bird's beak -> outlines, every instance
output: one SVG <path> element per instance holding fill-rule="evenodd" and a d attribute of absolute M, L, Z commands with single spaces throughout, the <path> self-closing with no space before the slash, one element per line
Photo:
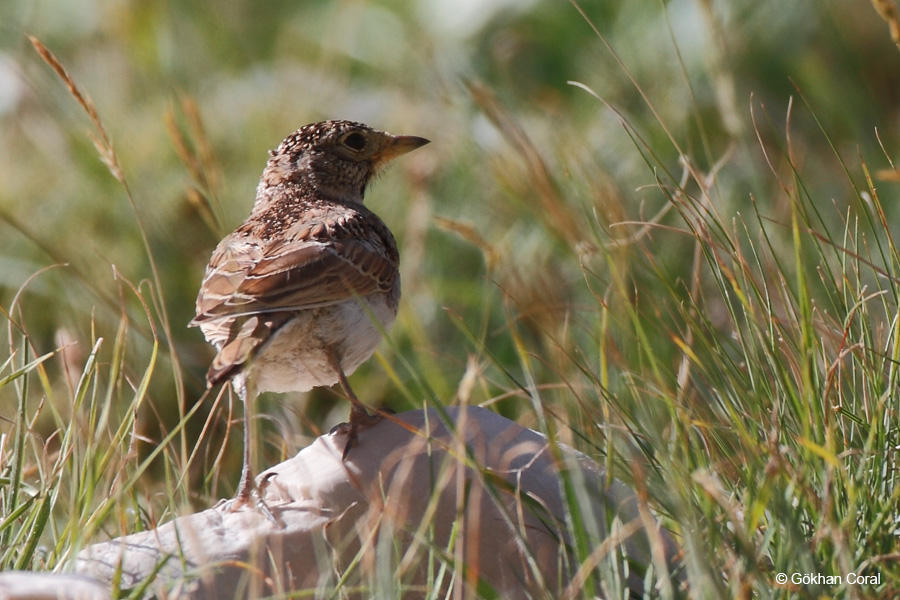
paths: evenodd
<path fill-rule="evenodd" d="M 413 136 L 390 136 L 385 142 L 384 146 L 377 156 L 376 161 L 379 165 L 384 165 L 397 157 L 412 151 L 431 142 L 429 140 L 421 137 Z"/>

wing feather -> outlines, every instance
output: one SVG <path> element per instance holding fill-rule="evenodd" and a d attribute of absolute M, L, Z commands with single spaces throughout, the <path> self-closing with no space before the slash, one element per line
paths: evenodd
<path fill-rule="evenodd" d="M 289 317 L 291 312 L 326 306 L 377 292 L 389 293 L 397 283 L 398 273 L 396 259 L 390 257 L 378 239 L 351 237 L 353 230 L 343 230 L 331 222 L 331 227 L 304 227 L 301 235 L 266 243 L 239 230 L 221 242 L 211 258 L 196 304 L 197 315 L 189 325 L 201 327 L 206 338 L 220 349 L 207 377 L 211 385 L 238 370 Z"/>
<path fill-rule="evenodd" d="M 396 265 L 361 240 L 342 240 L 329 244 L 303 242 L 278 248 L 276 252 L 268 250 L 257 258 L 248 253 L 224 252 L 234 255 L 212 263 L 203 283 L 197 303 L 197 315 L 192 324 L 224 317 L 285 310 L 294 311 L 329 305 L 355 297 L 377 292 L 387 293 L 394 285 L 397 275 Z"/>

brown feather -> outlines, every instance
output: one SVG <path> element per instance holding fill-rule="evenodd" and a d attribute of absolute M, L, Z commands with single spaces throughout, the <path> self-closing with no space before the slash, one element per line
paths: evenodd
<path fill-rule="evenodd" d="M 248 219 L 221 242 L 212 254 L 196 303 L 196 316 L 189 325 L 201 327 L 205 337 L 219 349 L 207 376 L 210 385 L 240 372 L 266 345 L 276 331 L 300 312 L 332 306 L 357 298 L 377 299 L 380 307 L 387 303 L 394 315 L 399 297 L 399 256 L 394 238 L 382 221 L 362 204 L 363 194 L 378 168 L 390 159 L 427 143 L 425 139 L 381 133 L 358 123 L 334 121 L 305 126 L 290 136 L 272 153 L 258 187 L 256 201 Z M 365 137 L 366 142 L 360 150 L 342 144 L 348 133 Z"/>

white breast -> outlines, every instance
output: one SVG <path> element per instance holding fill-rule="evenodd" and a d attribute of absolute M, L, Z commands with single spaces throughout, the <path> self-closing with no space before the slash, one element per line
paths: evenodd
<path fill-rule="evenodd" d="M 335 385 L 340 379 L 328 361 L 325 348 L 332 346 L 340 358 L 343 371 L 348 377 L 361 364 L 370 358 L 381 339 L 380 330 L 388 329 L 396 317 L 396 310 L 390 307 L 383 294 L 375 294 L 365 300 L 368 311 L 360 305 L 361 300 L 353 299 L 331 306 L 297 312 L 295 316 L 279 329 L 256 357 L 251 366 L 251 376 L 259 392 L 272 392 L 307 391 L 315 387 Z"/>

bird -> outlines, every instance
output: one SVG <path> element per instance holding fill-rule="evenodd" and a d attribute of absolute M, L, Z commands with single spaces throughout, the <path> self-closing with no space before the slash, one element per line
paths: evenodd
<path fill-rule="evenodd" d="M 248 218 L 218 244 L 211 256 L 196 301 L 196 315 L 189 325 L 198 327 L 217 352 L 206 375 L 208 389 L 229 380 L 243 403 L 243 465 L 236 495 L 229 505 L 234 509 L 250 504 L 255 493 L 261 504 L 252 471 L 251 422 L 255 398 L 262 392 L 304 392 L 316 387 L 340 385 L 352 406 L 348 422 L 333 428 L 332 433 L 347 434 L 342 460 L 358 442 L 357 431 L 378 422 L 381 416 L 369 413 L 352 389 L 347 378 L 374 353 L 383 332 L 395 321 L 401 294 L 398 246 L 388 226 L 363 204 L 365 191 L 384 167 L 394 159 L 430 142 L 418 136 L 396 136 L 350 120 L 332 120 L 305 125 L 285 138 L 270 154 L 257 188 L 255 200 Z"/>

